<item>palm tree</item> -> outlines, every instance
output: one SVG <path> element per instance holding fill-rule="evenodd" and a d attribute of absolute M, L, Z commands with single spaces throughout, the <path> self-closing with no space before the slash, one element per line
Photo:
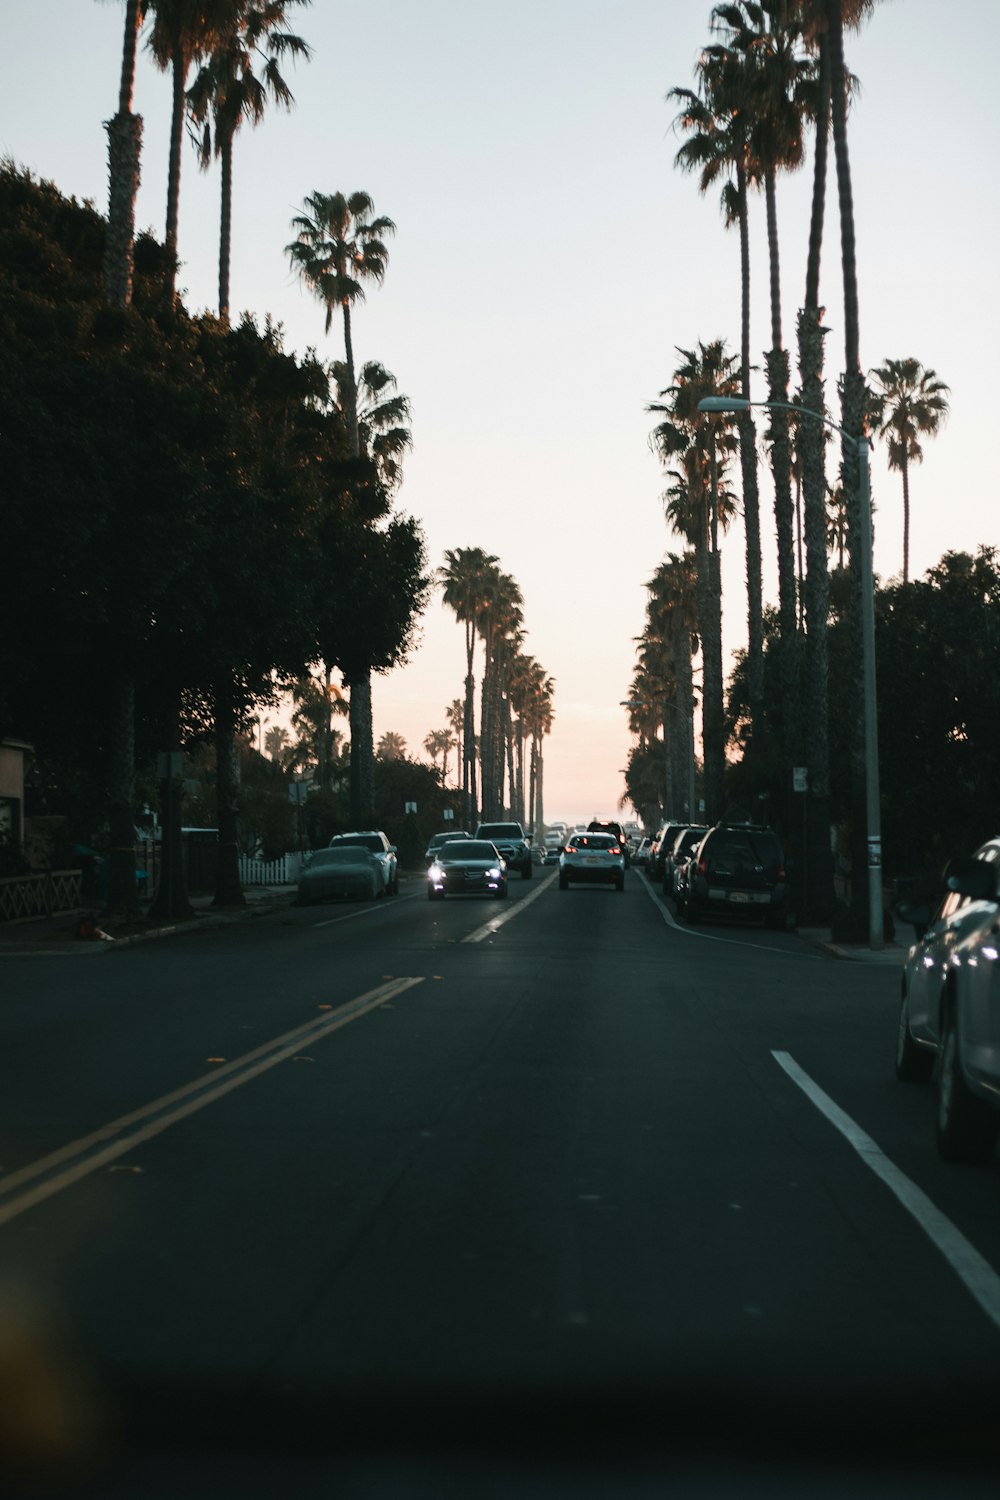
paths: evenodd
<path fill-rule="evenodd" d="M 668 519 L 693 543 L 696 558 L 698 617 L 703 663 L 703 732 L 706 810 L 711 819 L 722 815 L 724 794 L 725 734 L 722 651 L 722 613 L 719 532 L 726 527 L 729 507 L 736 505 L 725 484 L 728 462 L 738 445 L 730 419 L 698 412 L 698 401 L 709 395 L 733 397 L 738 394 L 737 357 L 727 355 L 725 341 L 717 340 L 694 351 L 678 349 L 684 362 L 675 370 L 673 384 L 646 410 L 664 418 L 651 433 L 650 442 L 664 464 L 678 456 L 683 467 L 669 472 L 674 483 L 665 496 Z"/>
<path fill-rule="evenodd" d="M 555 679 L 548 675 L 537 662 L 533 668 L 531 685 L 525 700 L 524 719 L 526 729 L 532 738 L 529 778 L 528 819 L 537 841 L 542 838 L 544 830 L 543 761 L 544 738 L 551 730 L 554 719 L 553 700 L 555 689 Z"/>
<path fill-rule="evenodd" d="M 329 368 L 337 389 L 335 406 L 347 422 L 352 397 L 356 403 L 359 451 L 373 460 L 381 485 L 388 495 L 402 482 L 402 457 L 412 446 L 412 431 L 405 423 L 409 422 L 411 412 L 409 398 L 398 391 L 396 377 L 377 361 L 363 363 L 355 389 L 345 361 L 334 361 Z"/>
<path fill-rule="evenodd" d="M 697 66 L 698 93 L 678 87 L 669 91 L 667 98 L 682 105 L 673 127 L 687 135 L 674 160 L 683 171 L 699 171 L 699 190 L 704 194 L 722 178 L 721 204 L 726 227 L 739 226 L 741 274 L 741 335 L 740 394 L 750 401 L 750 260 L 747 186 L 753 174 L 750 153 L 750 116 L 743 84 L 743 69 L 738 57 L 727 48 L 716 45 L 704 49 Z M 764 691 L 764 665 L 762 608 L 762 573 L 756 433 L 752 412 L 744 411 L 739 424 L 746 559 L 748 639 L 748 684 L 752 725 L 759 721 Z"/>
<path fill-rule="evenodd" d="M 453 699 L 446 709 L 446 716 L 452 737 L 452 746 L 456 748 L 458 761 L 460 765 L 464 764 L 464 744 L 463 740 L 464 726 L 464 705 L 462 699 Z"/>
<path fill-rule="evenodd" d="M 288 752 L 291 748 L 289 732 L 286 727 L 282 725 L 272 724 L 267 730 L 264 736 L 264 748 L 269 758 L 284 769 L 287 764 Z"/>
<path fill-rule="evenodd" d="M 438 729 L 430 732 L 424 739 L 423 746 L 436 770 L 438 754 L 442 759 L 440 774 L 442 785 L 446 784 L 448 756 L 455 742 L 450 729 Z"/>
<path fill-rule="evenodd" d="M 105 299 L 114 307 L 125 308 L 131 300 L 132 289 L 135 206 L 139 183 L 142 119 L 132 112 L 136 56 L 139 32 L 144 16 L 144 0 L 126 0 L 122 63 L 118 110 L 106 126 L 108 134 L 109 190 L 108 222 L 103 271 Z"/>
<path fill-rule="evenodd" d="M 749 159 L 753 182 L 764 189 L 770 269 L 771 348 L 765 353 L 769 401 L 778 407 L 770 412 L 769 433 L 774 481 L 778 560 L 781 685 L 786 733 L 794 721 L 797 704 L 794 647 L 797 625 L 790 453 L 787 411 L 780 409 L 789 403 L 790 362 L 783 344 L 780 285 L 780 266 L 775 185 L 779 171 L 795 170 L 803 162 L 802 122 L 809 109 L 815 65 L 802 48 L 801 27 L 788 8 L 775 2 L 759 5 L 742 0 L 738 4 L 718 5 L 713 12 L 713 24 L 742 63 L 741 93 L 749 118 Z"/>
<path fill-rule="evenodd" d="M 693 801 L 694 737 L 692 652 L 697 649 L 696 560 L 694 553 L 668 554 L 647 583 L 646 625 L 639 646 L 639 670 L 633 681 L 632 699 L 661 708 L 665 775 L 664 817 L 680 811 L 693 820 L 698 813 Z"/>
<path fill-rule="evenodd" d="M 226 34 L 220 37 L 188 93 L 188 104 L 193 120 L 202 127 L 200 161 L 206 170 L 214 150 L 221 163 L 221 201 L 219 271 L 219 317 L 228 324 L 229 308 L 232 211 L 232 158 L 234 137 L 245 119 L 255 126 L 263 121 L 268 95 L 277 104 L 290 111 L 294 99 L 278 65 L 285 56 L 308 59 L 311 52 L 305 41 L 285 29 L 285 11 L 292 4 L 308 4 L 311 0 L 251 0 Z M 256 59 L 262 62 L 261 77 L 253 71 Z"/>
<path fill-rule="evenodd" d="M 507 670 L 520 645 L 523 601 L 519 587 L 512 576 L 495 567 L 488 573 L 476 626 L 484 642 L 484 667 L 481 693 L 480 780 L 483 818 L 502 817 L 504 810 L 504 765 L 505 735 L 504 696 Z"/>
<path fill-rule="evenodd" d="M 193 64 L 209 57 L 211 52 L 239 25 L 247 0 L 149 0 L 153 21 L 147 44 L 160 71 L 170 69 L 172 82 L 172 110 L 170 130 L 165 245 L 168 252 L 168 301 L 173 306 L 176 284 L 181 156 L 185 120 L 187 76 Z"/>
<path fill-rule="evenodd" d="M 478 548 L 460 548 L 446 550 L 444 566 L 437 575 L 443 586 L 443 601 L 455 614 L 457 621 L 465 626 L 466 670 L 463 727 L 463 821 L 470 828 L 477 820 L 478 800 L 476 770 L 476 738 L 474 712 L 475 681 L 474 660 L 477 621 L 483 607 L 487 582 L 492 572 L 498 565 L 499 559 Z"/>
<path fill-rule="evenodd" d="M 890 359 L 869 372 L 874 382 L 875 419 L 878 433 L 888 443 L 889 467 L 902 474 L 904 517 L 903 548 L 903 583 L 909 583 L 910 514 L 909 464 L 922 462 L 923 453 L 919 436 L 935 436 L 948 414 L 950 388 L 938 378 L 934 370 L 923 366 L 913 357 L 896 360 Z"/>
<path fill-rule="evenodd" d="M 386 731 L 380 738 L 377 749 L 378 756 L 384 760 L 399 760 L 405 758 L 407 750 L 405 739 L 399 734 L 393 731 Z"/>
<path fill-rule="evenodd" d="M 314 193 L 305 198 L 305 211 L 291 221 L 297 238 L 285 248 L 293 267 L 326 307 L 326 333 L 330 331 L 335 308 L 341 308 L 344 333 L 348 427 L 354 456 L 360 453 L 354 356 L 350 313 L 354 303 L 364 301 L 364 281 L 383 282 L 389 257 L 385 239 L 396 231 L 394 222 L 386 216 L 373 217 L 374 205 L 369 195 L 361 190 L 350 195 Z"/>

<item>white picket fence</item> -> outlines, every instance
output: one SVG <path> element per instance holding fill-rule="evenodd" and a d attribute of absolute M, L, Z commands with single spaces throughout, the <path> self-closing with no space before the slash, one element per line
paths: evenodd
<path fill-rule="evenodd" d="M 302 857 L 296 853 L 289 853 L 277 860 L 267 861 L 240 855 L 240 878 L 242 886 L 265 886 L 295 884 L 298 880 Z"/>

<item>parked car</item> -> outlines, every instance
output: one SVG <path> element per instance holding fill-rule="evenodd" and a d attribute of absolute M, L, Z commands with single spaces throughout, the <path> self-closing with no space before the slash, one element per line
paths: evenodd
<path fill-rule="evenodd" d="M 558 865 L 562 851 L 559 845 L 551 845 L 546 847 L 543 862 L 545 866 Z"/>
<path fill-rule="evenodd" d="M 915 928 L 915 941 L 908 951 L 902 974 L 900 1008 L 897 1032 L 895 1072 L 900 1081 L 926 1083 L 931 1079 L 939 1049 L 947 979 L 956 948 L 966 935 L 977 927 L 983 915 L 994 912 L 994 903 L 987 898 L 976 898 L 948 884 L 951 879 L 960 880 L 960 871 L 968 869 L 968 859 L 950 862 L 944 871 L 945 895 L 934 907 L 925 902 L 899 901 L 893 914 Z M 971 858 L 992 865 L 1000 864 L 1000 837 L 983 844 Z"/>
<path fill-rule="evenodd" d="M 690 858 L 708 830 L 707 825 L 692 825 L 691 827 L 683 828 L 677 833 L 664 860 L 662 883 L 664 897 L 676 900 L 677 873 L 679 864 L 686 861 Z"/>
<path fill-rule="evenodd" d="M 428 900 L 443 899 L 446 894 L 482 894 L 503 898 L 508 895 L 508 888 L 505 864 L 496 847 L 489 840 L 450 840 L 442 845 L 428 871 Z"/>
<path fill-rule="evenodd" d="M 383 872 L 378 858 L 367 848 L 346 845 L 317 850 L 310 857 L 300 874 L 297 887 L 297 904 L 304 905 L 324 900 L 343 899 L 374 899 L 385 894 Z"/>
<path fill-rule="evenodd" d="M 523 880 L 531 878 L 533 871 L 533 861 L 530 841 L 519 822 L 484 822 L 477 827 L 475 840 L 486 840 L 495 846 L 507 866 L 519 869 Z"/>
<path fill-rule="evenodd" d="M 396 846 L 390 844 L 384 832 L 373 830 L 347 832 L 334 836 L 330 841 L 329 848 L 361 848 L 369 850 L 378 861 L 382 873 L 384 892 L 389 895 L 397 895 L 399 890 L 397 852 Z"/>
<path fill-rule="evenodd" d="M 632 858 L 633 863 L 638 867 L 646 867 L 648 863 L 652 841 L 651 837 L 645 836 L 640 841 Z"/>
<path fill-rule="evenodd" d="M 945 871 L 948 894 L 924 929 L 921 908 L 901 903 L 897 913 L 917 926 L 917 942 L 906 959 L 912 982 L 902 999 L 897 1047 L 897 1075 L 925 1081 L 939 1061 L 936 1137 L 939 1153 L 945 1160 L 984 1164 L 992 1160 L 1000 1130 L 1000 846 L 1000 839 L 991 839 L 972 856 L 951 860 Z M 915 981 L 919 970 L 926 970 L 931 981 L 923 992 Z M 946 954 L 939 984 L 935 982 L 938 951 Z"/>
<path fill-rule="evenodd" d="M 647 872 L 651 880 L 657 883 L 662 883 L 665 859 L 675 837 L 686 825 L 669 819 L 660 825 L 654 838 L 648 863 Z"/>
<path fill-rule="evenodd" d="M 571 836 L 560 856 L 559 865 L 560 869 L 559 884 L 561 890 L 567 890 L 571 883 L 611 883 L 619 892 L 624 890 L 625 870 L 625 855 L 622 841 L 607 833 L 590 831 Z"/>
<path fill-rule="evenodd" d="M 447 842 L 457 839 L 467 839 L 472 837 L 465 829 L 435 834 L 430 839 L 424 856 L 425 862 L 428 866 L 432 863 L 436 853 Z"/>
<path fill-rule="evenodd" d="M 783 927 L 787 919 L 787 891 L 783 849 L 775 831 L 755 825 L 722 823 L 712 828 L 703 836 L 689 869 L 683 914 L 694 924 L 707 915 L 760 917 L 766 926 Z"/>

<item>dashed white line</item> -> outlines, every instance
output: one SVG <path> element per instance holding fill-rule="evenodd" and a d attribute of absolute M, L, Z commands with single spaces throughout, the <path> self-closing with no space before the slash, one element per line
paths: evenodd
<path fill-rule="evenodd" d="M 933 1203 L 882 1151 L 875 1141 L 823 1091 L 786 1051 L 772 1051 L 772 1056 L 789 1077 L 848 1142 L 866 1165 L 881 1179 L 941 1253 L 989 1319 L 1000 1331 L 1000 1276 L 947 1217 Z"/>
<path fill-rule="evenodd" d="M 557 872 L 553 871 L 548 877 L 541 882 L 531 894 L 496 916 L 460 940 L 464 943 L 480 942 L 492 935 L 507 922 L 519 915 L 531 905 L 554 880 Z"/>

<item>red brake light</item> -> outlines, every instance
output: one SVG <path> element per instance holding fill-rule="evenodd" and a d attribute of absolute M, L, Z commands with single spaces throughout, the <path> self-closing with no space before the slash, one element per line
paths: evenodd
<path fill-rule="evenodd" d="M 621 851 L 620 845 L 616 844 L 610 847 L 610 852 L 615 855 L 619 855 Z"/>
<path fill-rule="evenodd" d="M 707 859 L 704 855 L 698 862 L 697 868 L 699 875 L 704 876 L 707 874 Z"/>

